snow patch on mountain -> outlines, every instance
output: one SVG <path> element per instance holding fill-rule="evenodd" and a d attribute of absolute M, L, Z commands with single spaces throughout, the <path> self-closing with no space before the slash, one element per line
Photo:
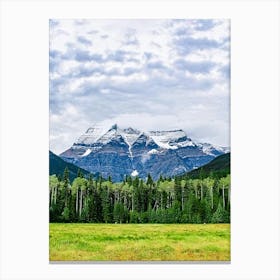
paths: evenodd
<path fill-rule="evenodd" d="M 87 130 L 84 134 L 80 136 L 76 142 L 76 144 L 80 144 L 89 145 L 94 143 L 108 131 L 110 127 L 101 124 L 97 124 L 93 126 L 87 129 Z"/>
<path fill-rule="evenodd" d="M 84 157 L 89 155 L 92 151 L 91 149 L 87 149 L 84 154 L 81 155 L 81 157 Z"/>
<path fill-rule="evenodd" d="M 190 140 L 186 140 L 186 141 L 179 142 L 176 144 L 178 148 L 179 147 L 194 147 L 197 145 Z"/>
<path fill-rule="evenodd" d="M 129 128 L 121 130 L 121 133 L 127 144 L 130 146 L 135 142 L 141 133 L 141 132 L 132 128 Z"/>
<path fill-rule="evenodd" d="M 133 144 L 137 142 L 145 142 L 146 146 L 153 141 L 157 145 L 162 149 L 168 150 L 174 150 L 185 147 L 199 147 L 204 153 L 208 155 L 215 156 L 217 152 L 226 153 L 230 151 L 230 149 L 226 147 L 221 147 L 213 145 L 206 143 L 196 143 L 189 139 L 186 134 L 182 129 L 163 131 L 154 131 L 142 132 L 136 129 L 130 127 L 128 128 L 120 128 L 117 124 L 111 125 L 107 123 L 100 123 L 91 127 L 81 136 L 78 139 L 75 143 L 75 149 L 78 148 L 78 149 L 82 146 L 93 146 L 91 152 L 87 150 L 80 156 L 84 157 L 87 156 L 94 150 L 98 150 L 104 145 L 108 143 L 113 139 L 116 139 L 121 136 L 128 146 L 129 157 L 132 159 L 133 158 L 132 149 Z M 158 153 L 158 150 L 153 149 L 147 153 L 149 155 Z M 146 157 L 144 156 L 143 160 L 146 161 Z"/>
<path fill-rule="evenodd" d="M 161 131 L 150 131 L 150 135 L 154 138 L 152 139 L 156 139 L 159 141 L 163 143 L 167 143 L 173 140 L 175 140 L 183 137 L 187 135 L 185 133 L 184 131 L 180 129 L 180 130 Z"/>
<path fill-rule="evenodd" d="M 150 154 L 158 154 L 160 152 L 158 150 L 154 149 L 151 150 L 147 153 Z"/>
<path fill-rule="evenodd" d="M 117 125 L 113 125 L 106 133 L 99 138 L 97 142 L 102 144 L 106 144 L 108 143 L 114 138 L 118 136 L 121 136 L 121 134 L 119 130 L 118 129 Z"/>
<path fill-rule="evenodd" d="M 160 131 L 141 131 L 130 127 L 126 128 L 120 127 L 116 124 L 110 124 L 106 123 L 92 126 L 68 149 L 59 155 L 66 161 L 73 163 L 82 168 L 94 173 L 98 172 L 105 177 L 112 176 L 113 180 L 119 181 L 123 180 L 124 174 L 129 174 L 143 178 L 150 174 L 157 179 L 161 173 L 167 176 L 171 176 L 189 171 L 207 163 L 212 159 L 219 155 L 228 152 L 229 148 L 215 146 L 207 143 L 201 143 L 194 141 L 188 137 L 184 131 L 180 129 L 176 130 Z"/>
<path fill-rule="evenodd" d="M 183 130 L 171 130 L 169 131 L 150 131 L 149 134 L 156 144 L 161 147 L 165 149 L 175 149 L 179 148 L 175 145 L 170 145 L 170 142 L 174 142 L 179 139 L 185 137 L 186 137 L 186 135 Z"/>
<path fill-rule="evenodd" d="M 153 141 L 162 149 L 168 149 L 175 150 L 182 147 L 193 146 L 197 145 L 189 139 L 183 130 L 156 131 L 142 132 L 136 129 L 130 128 L 121 128 L 116 124 L 110 126 L 107 124 L 96 124 L 88 129 L 83 135 L 79 137 L 75 144 L 77 146 L 96 146 L 92 149 L 97 150 L 99 145 L 104 145 L 108 143 L 113 139 L 117 137 L 122 137 L 129 147 L 129 152 L 131 159 L 133 156 L 131 152 L 131 148 L 135 142 L 145 141 L 147 145 Z M 211 148 L 205 147 L 204 148 L 207 153 L 211 154 Z"/>
<path fill-rule="evenodd" d="M 182 130 L 180 128 L 180 130 L 160 131 L 150 131 L 149 133 L 151 137 L 155 142 L 159 146 L 164 149 L 172 149 L 174 150 L 183 147 L 191 146 L 195 146 L 195 145 L 191 140 L 191 139 L 187 137 L 186 133 Z"/>
<path fill-rule="evenodd" d="M 209 154 L 207 155 L 215 156 L 215 153 L 213 152 L 219 151 L 217 152 L 223 153 L 227 153 L 231 150 L 227 147 L 222 147 L 214 145 L 207 143 L 198 143 L 197 146 L 201 148 L 204 153 Z"/>
<path fill-rule="evenodd" d="M 136 177 L 134 176 L 138 176 L 138 174 L 139 174 L 137 170 L 134 170 L 131 174 L 131 176 Z"/>

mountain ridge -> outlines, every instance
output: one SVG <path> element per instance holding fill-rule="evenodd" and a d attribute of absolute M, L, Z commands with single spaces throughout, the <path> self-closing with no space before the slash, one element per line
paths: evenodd
<path fill-rule="evenodd" d="M 226 153 L 221 155 L 220 155 L 215 158 L 211 161 L 205 165 L 204 165 L 185 174 L 184 174 L 183 178 L 185 176 L 189 178 L 201 178 L 208 177 L 211 175 L 214 177 L 224 177 L 229 174 L 230 174 L 230 159 L 231 155 L 230 153 Z"/>
<path fill-rule="evenodd" d="M 88 175 L 91 173 L 71 163 L 65 161 L 57 155 L 55 154 L 51 151 L 49 151 L 49 175 L 54 175 L 61 176 L 62 178 L 65 169 L 67 166 L 69 173 L 69 177 L 70 181 L 72 181 L 77 177 L 78 171 L 79 169 L 84 175 Z"/>
<path fill-rule="evenodd" d="M 99 172 L 105 177 L 110 175 L 114 180 L 121 181 L 125 175 L 136 174 L 143 179 L 150 173 L 155 180 L 161 175 L 172 176 L 189 171 L 202 165 L 207 163 L 217 156 L 225 153 L 228 149 L 224 147 L 219 147 L 206 143 L 195 143 L 182 129 L 164 130 L 143 131 L 130 127 L 126 128 L 122 128 L 115 124 L 108 127 L 102 126 L 93 126 L 88 128 L 73 144 L 69 149 L 60 154 L 61 158 L 93 173 Z"/>

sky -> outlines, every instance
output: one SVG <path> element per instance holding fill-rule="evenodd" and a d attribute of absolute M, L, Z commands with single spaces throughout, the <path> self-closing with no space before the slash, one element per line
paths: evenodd
<path fill-rule="evenodd" d="M 69 148 L 88 128 L 96 124 L 116 123 L 122 127 L 131 127 L 143 130 L 166 130 L 182 128 L 192 140 L 229 147 L 230 119 L 230 21 L 226 19 L 166 19 L 86 20 L 52 19 L 49 23 L 50 32 L 49 41 L 50 139 L 50 150 L 58 154 Z"/>

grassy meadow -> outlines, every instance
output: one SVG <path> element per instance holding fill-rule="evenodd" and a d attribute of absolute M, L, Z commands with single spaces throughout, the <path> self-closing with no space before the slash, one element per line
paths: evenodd
<path fill-rule="evenodd" d="M 50 223 L 50 231 L 49 235 L 50 239 L 50 261 L 209 261 L 230 261 L 230 224 L 104 224 Z"/>

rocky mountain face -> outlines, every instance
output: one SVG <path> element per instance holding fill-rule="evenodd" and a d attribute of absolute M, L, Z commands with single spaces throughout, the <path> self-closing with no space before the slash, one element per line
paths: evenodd
<path fill-rule="evenodd" d="M 74 164 L 92 173 L 100 173 L 105 178 L 110 175 L 114 181 L 121 181 L 127 175 L 138 176 L 145 179 L 150 172 L 153 179 L 158 179 L 161 174 L 164 176 L 172 176 L 187 172 L 203 165 L 207 163 L 217 156 L 229 151 L 227 148 L 217 147 L 207 143 L 196 143 L 189 138 L 183 130 L 157 131 L 152 131 L 144 132 L 131 128 L 121 128 L 116 124 L 109 128 L 98 126 L 91 127 L 67 150 L 59 156 L 66 161 Z"/>

